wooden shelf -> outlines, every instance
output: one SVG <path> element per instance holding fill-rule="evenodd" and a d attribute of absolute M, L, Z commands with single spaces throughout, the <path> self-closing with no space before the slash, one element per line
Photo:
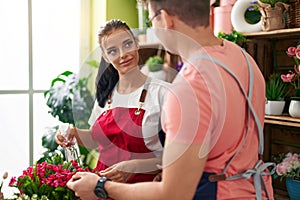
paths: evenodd
<path fill-rule="evenodd" d="M 294 36 L 300 36 L 300 28 L 293 28 L 291 29 L 282 29 L 271 31 L 265 31 L 255 32 L 247 33 L 243 33 L 248 39 L 255 38 L 255 39 L 262 38 L 268 39 L 272 38 L 273 39 L 280 38 L 284 38 Z"/>
<path fill-rule="evenodd" d="M 287 126 L 297 127 L 300 128 L 300 118 L 294 118 L 287 115 L 277 116 L 275 116 L 265 115 L 265 119 L 264 122 L 268 124 L 280 125 Z"/>

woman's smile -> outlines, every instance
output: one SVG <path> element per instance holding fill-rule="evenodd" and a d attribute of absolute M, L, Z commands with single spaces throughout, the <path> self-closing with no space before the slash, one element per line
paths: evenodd
<path fill-rule="evenodd" d="M 134 58 L 129 58 L 131 59 L 127 59 L 123 61 L 121 59 L 120 65 L 126 67 L 130 65 L 132 63 L 133 59 Z"/>

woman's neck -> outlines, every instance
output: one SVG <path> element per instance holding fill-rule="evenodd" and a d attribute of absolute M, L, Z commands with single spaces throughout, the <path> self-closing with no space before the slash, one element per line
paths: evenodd
<path fill-rule="evenodd" d="M 145 82 L 147 78 L 147 76 L 142 73 L 139 69 L 140 68 L 136 67 L 125 74 L 119 74 L 119 81 L 117 87 L 117 89 L 118 93 L 125 94 L 127 94 L 133 92 L 143 85 Z"/>

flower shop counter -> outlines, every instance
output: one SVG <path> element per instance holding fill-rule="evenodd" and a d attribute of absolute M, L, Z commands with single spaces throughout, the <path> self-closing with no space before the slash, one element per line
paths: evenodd
<path fill-rule="evenodd" d="M 265 118 L 264 132 L 265 136 L 265 142 L 264 161 L 272 161 L 272 155 L 278 155 L 276 154 L 291 152 L 300 153 L 300 118 L 294 118 L 287 115 L 277 116 L 272 116 L 266 115 Z M 287 197 L 286 187 L 285 185 L 285 181 L 281 182 L 279 179 L 275 179 L 273 184 L 275 193 L 281 197 L 277 199 L 284 199 L 285 195 Z"/>

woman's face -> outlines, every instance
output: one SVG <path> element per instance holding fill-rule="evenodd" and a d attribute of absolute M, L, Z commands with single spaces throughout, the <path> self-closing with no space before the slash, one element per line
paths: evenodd
<path fill-rule="evenodd" d="M 138 48 L 136 42 L 129 32 L 127 30 L 123 29 L 118 29 L 113 31 L 108 35 L 102 38 L 101 43 L 101 45 L 105 55 L 106 60 L 109 62 L 118 70 L 119 74 L 125 74 L 132 69 L 138 66 L 139 56 L 138 52 Z"/>

